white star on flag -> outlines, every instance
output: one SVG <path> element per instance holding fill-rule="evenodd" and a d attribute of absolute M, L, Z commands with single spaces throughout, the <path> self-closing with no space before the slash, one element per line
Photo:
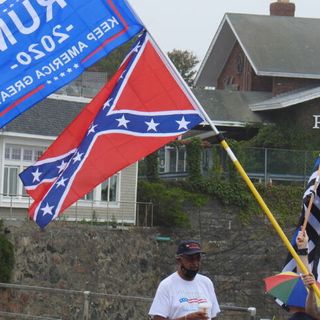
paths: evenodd
<path fill-rule="evenodd" d="M 59 169 L 59 173 L 63 171 L 65 168 L 67 164 L 67 161 L 66 163 L 63 159 L 61 163 L 59 166 L 56 167 Z"/>
<path fill-rule="evenodd" d="M 125 70 L 124 70 L 121 75 L 120 78 L 120 79 L 124 78 L 125 75 L 127 71 Z"/>
<path fill-rule="evenodd" d="M 112 105 L 110 103 L 112 102 L 113 98 L 109 98 L 104 104 L 103 107 L 103 111 L 106 107 L 110 107 Z"/>
<path fill-rule="evenodd" d="M 124 114 L 121 118 L 115 119 L 119 122 L 118 127 L 125 126 L 123 127 L 127 128 L 127 123 L 131 122 L 130 121 L 125 119 Z"/>
<path fill-rule="evenodd" d="M 56 188 L 57 188 L 61 186 L 65 187 L 65 183 L 68 179 L 69 178 L 64 178 L 62 177 L 57 183 Z"/>
<path fill-rule="evenodd" d="M 156 127 L 161 123 L 155 123 L 153 117 L 150 122 L 145 121 L 147 122 L 145 122 L 148 126 L 147 132 L 148 131 L 152 130 L 157 131 Z"/>
<path fill-rule="evenodd" d="M 73 161 L 74 163 L 78 161 L 81 161 L 81 156 L 82 158 L 83 153 L 80 153 L 78 151 L 76 155 L 73 159 Z"/>
<path fill-rule="evenodd" d="M 139 41 L 136 46 L 131 50 L 134 52 L 138 52 L 141 47 L 141 45 Z"/>
<path fill-rule="evenodd" d="M 91 133 L 95 133 L 95 128 L 99 125 L 95 124 L 97 125 L 92 125 L 88 131 L 88 132 L 87 136 L 88 135 Z"/>
<path fill-rule="evenodd" d="M 38 169 L 34 172 L 32 172 L 32 174 L 34 178 L 33 177 L 33 182 L 38 181 L 39 183 L 40 179 L 39 179 L 41 174 L 43 173 L 39 171 L 39 168 L 36 168 Z"/>
<path fill-rule="evenodd" d="M 40 209 L 43 211 L 43 215 L 50 214 L 48 215 L 52 215 L 52 208 L 53 210 L 54 206 L 49 206 L 48 202 L 45 207 Z"/>
<path fill-rule="evenodd" d="M 176 121 L 179 125 L 179 126 L 178 130 L 183 129 L 189 130 L 188 129 L 188 127 L 187 127 L 190 122 L 185 120 L 185 119 L 183 116 L 182 119 L 180 121 Z"/>

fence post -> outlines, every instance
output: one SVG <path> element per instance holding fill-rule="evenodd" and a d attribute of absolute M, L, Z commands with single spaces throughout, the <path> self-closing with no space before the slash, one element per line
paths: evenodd
<path fill-rule="evenodd" d="M 307 179 L 306 181 L 307 175 L 307 151 L 305 151 L 304 154 L 304 171 L 303 176 L 304 174 L 303 181 L 303 186 L 305 190 L 306 187 L 306 183 Z"/>
<path fill-rule="evenodd" d="M 89 305 L 90 295 L 90 291 L 85 291 L 83 292 L 84 294 L 84 303 L 83 316 L 83 320 L 89 320 Z"/>
<path fill-rule="evenodd" d="M 254 320 L 256 315 L 256 308 L 254 307 L 250 307 L 249 306 L 248 311 L 250 314 L 250 320 Z"/>
<path fill-rule="evenodd" d="M 267 185 L 267 173 L 268 175 L 267 169 L 268 159 L 267 161 L 268 153 L 267 148 L 265 148 L 265 155 L 264 159 L 265 157 L 264 166 L 264 170 L 265 168 L 264 173 L 265 185 Z"/>
<path fill-rule="evenodd" d="M 150 203 L 151 207 L 151 227 L 153 227 L 153 222 L 154 216 L 153 209 L 153 205 L 154 204 Z"/>
<path fill-rule="evenodd" d="M 138 228 L 139 224 L 139 218 L 140 204 L 139 202 L 136 202 L 136 220 L 135 224 Z"/>
<path fill-rule="evenodd" d="M 78 223 L 78 201 L 77 199 L 75 206 L 75 211 L 76 219 L 76 223 Z"/>

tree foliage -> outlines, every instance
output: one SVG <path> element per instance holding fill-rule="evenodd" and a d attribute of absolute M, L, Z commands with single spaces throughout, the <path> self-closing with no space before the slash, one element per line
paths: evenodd
<path fill-rule="evenodd" d="M 193 86 L 194 76 L 196 72 L 194 69 L 195 67 L 199 62 L 199 61 L 195 54 L 186 50 L 182 50 L 174 49 L 173 51 L 169 52 L 168 51 L 168 55 L 171 60 L 183 78 L 189 86 Z"/>
<path fill-rule="evenodd" d="M 185 205 L 190 204 L 196 207 L 201 207 L 206 203 L 207 197 L 198 193 L 193 191 L 192 193 L 169 182 L 167 183 L 161 181 L 156 183 L 144 181 L 140 181 L 138 185 L 138 201 L 143 202 L 153 202 L 153 212 L 154 216 L 153 221 L 156 226 L 171 227 L 181 227 L 188 228 L 191 226 L 189 217 L 184 209 Z"/>
<path fill-rule="evenodd" d="M 274 124 L 265 125 L 260 127 L 256 136 L 254 136 L 251 140 L 240 142 L 244 145 L 253 147 L 274 148 L 284 149 L 307 150 L 316 150 L 318 145 L 320 144 L 320 137 L 318 134 L 314 134 L 314 131 L 308 130 L 303 126 L 296 122 L 282 121 L 282 122 L 277 119 Z"/>
<path fill-rule="evenodd" d="M 0 282 L 8 283 L 10 281 L 11 275 L 14 265 L 14 249 L 12 244 L 6 237 L 4 233 L 2 233 L 3 229 L 3 222 L 4 221 L 0 220 Z"/>
<path fill-rule="evenodd" d="M 146 170 L 146 176 L 148 181 L 151 182 L 157 182 L 159 181 L 158 166 L 158 153 L 157 151 L 155 152 L 150 154 L 145 158 Z"/>
<path fill-rule="evenodd" d="M 100 60 L 87 70 L 89 71 L 102 72 L 106 72 L 108 76 L 109 80 L 117 70 L 125 57 L 128 53 L 132 45 L 135 40 L 135 38 L 116 48 L 113 52 L 112 52 L 108 55 Z"/>

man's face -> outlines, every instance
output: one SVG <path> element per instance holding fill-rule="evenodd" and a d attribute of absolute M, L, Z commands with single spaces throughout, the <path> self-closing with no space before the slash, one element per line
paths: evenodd
<path fill-rule="evenodd" d="M 200 266 L 201 258 L 201 253 L 196 253 L 198 254 L 186 255 L 183 254 L 178 257 L 179 267 L 179 272 L 182 277 L 187 280 L 193 280 L 193 279 L 199 270 Z"/>

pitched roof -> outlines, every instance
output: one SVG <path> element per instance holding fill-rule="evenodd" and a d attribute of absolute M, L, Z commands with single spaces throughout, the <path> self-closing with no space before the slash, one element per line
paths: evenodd
<path fill-rule="evenodd" d="M 58 95 L 55 94 L 50 96 L 34 106 L 7 124 L 3 129 L 6 132 L 10 132 L 43 136 L 54 137 L 58 136 L 65 128 L 91 100 L 86 98 Z M 214 122 L 215 126 L 221 126 L 242 127 L 248 123 L 252 123 L 267 122 L 265 115 L 251 111 L 248 105 L 253 105 L 261 101 L 267 100 L 272 97 L 270 93 L 262 92 L 246 92 L 219 90 L 208 90 L 197 88 L 192 89 L 192 90 L 207 114 Z"/>
<path fill-rule="evenodd" d="M 3 129 L 4 131 L 9 132 L 47 136 L 55 137 L 59 135 L 65 128 L 78 114 L 82 109 L 90 100 L 85 98 L 65 96 L 61 95 L 52 95 L 37 104 L 7 124 Z"/>
<path fill-rule="evenodd" d="M 242 127 L 247 124 L 252 123 L 256 123 L 269 122 L 265 115 L 260 113 L 256 113 L 250 110 L 249 106 L 264 100 L 271 99 L 271 93 L 263 92 L 245 92 L 221 90 L 209 90 L 197 88 L 191 89 L 205 111 L 216 126 L 227 126 Z"/>
<path fill-rule="evenodd" d="M 2 130 L 4 131 L 25 134 L 39 135 L 44 136 L 57 137 L 65 128 L 91 100 L 91 98 L 95 96 L 107 80 L 107 74 L 104 72 L 92 72 L 84 71 L 78 78 L 45 99 L 41 101 L 6 125 Z"/>
<path fill-rule="evenodd" d="M 217 79 L 223 68 L 236 41 L 238 41 L 250 62 L 252 67 L 257 75 L 270 76 L 320 79 L 320 63 L 319 59 L 320 51 L 320 19 L 302 18 L 283 16 L 276 16 L 258 15 L 226 13 L 210 46 L 197 74 L 196 81 L 196 86 L 216 86 Z"/>
<path fill-rule="evenodd" d="M 250 104 L 250 109 L 253 111 L 264 111 L 269 110 L 280 109 L 292 106 L 301 103 L 315 99 L 320 98 L 320 87 L 319 86 L 315 87 L 311 87 L 303 88 L 280 94 L 276 96 L 269 99 L 254 103 Z"/>

